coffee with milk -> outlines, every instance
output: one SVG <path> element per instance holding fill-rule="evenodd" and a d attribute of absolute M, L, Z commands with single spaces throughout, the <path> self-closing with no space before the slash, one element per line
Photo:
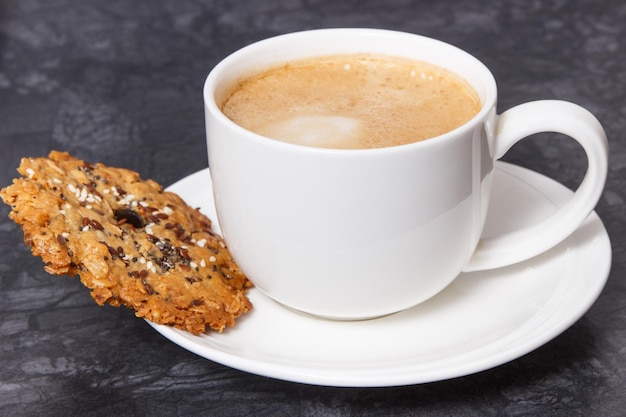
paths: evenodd
<path fill-rule="evenodd" d="M 223 113 L 237 124 L 251 131 L 269 138 L 302 145 L 326 148 L 359 149 L 388 147 L 420 141 L 438 136 L 463 125 L 479 112 L 481 104 L 476 93 L 466 81 L 443 68 L 427 63 L 403 58 L 364 54 L 319 57 L 293 62 L 254 74 L 238 82 L 219 104 Z"/>

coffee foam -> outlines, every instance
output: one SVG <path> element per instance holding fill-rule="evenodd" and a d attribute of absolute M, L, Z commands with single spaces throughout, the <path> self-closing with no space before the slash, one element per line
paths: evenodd
<path fill-rule="evenodd" d="M 462 125 L 479 111 L 480 103 L 474 91 L 466 82 L 446 70 L 426 63 L 399 58 L 364 55 L 343 55 L 300 61 L 266 71 L 245 80 L 236 86 L 221 106 L 225 115 L 244 128 L 271 138 L 303 145 L 334 148 L 373 148 L 399 145 L 419 141 L 440 135 Z"/>
<path fill-rule="evenodd" d="M 340 116 L 322 115 L 300 115 L 283 118 L 280 118 L 258 128 L 256 133 L 272 138 L 287 142 L 309 146 L 324 147 L 335 147 L 339 146 L 350 147 L 350 143 L 358 140 L 360 134 L 362 129 L 362 121 L 354 118 Z"/>

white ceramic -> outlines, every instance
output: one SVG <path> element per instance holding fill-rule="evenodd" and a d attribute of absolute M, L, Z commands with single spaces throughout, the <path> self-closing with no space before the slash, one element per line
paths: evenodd
<path fill-rule="evenodd" d="M 208 150 L 218 216 L 227 243 L 237 263 L 260 290 L 281 303 L 307 313 L 341 319 L 376 317 L 403 310 L 430 298 L 451 283 L 463 271 L 487 269 L 517 263 L 550 249 L 576 230 L 593 209 L 603 189 L 607 168 L 607 141 L 601 125 L 587 110 L 570 103 L 554 101 L 529 102 L 496 116 L 497 85 L 488 69 L 471 55 L 445 43 L 412 34 L 370 29 L 331 29 L 296 33 L 265 40 L 241 49 L 220 62 L 207 77 L 204 93 Z M 436 138 L 403 146 L 362 150 L 333 150 L 301 146 L 264 138 L 235 125 L 220 112 L 216 104 L 225 93 L 225 88 L 249 72 L 303 57 L 361 52 L 402 56 L 434 63 L 460 75 L 474 87 L 484 106 L 469 123 Z M 590 166 L 576 194 L 553 216 L 527 228 L 480 240 L 489 204 L 494 160 L 502 156 L 515 142 L 531 134 L 544 131 L 558 131 L 574 138 L 585 150 Z"/>
<path fill-rule="evenodd" d="M 557 336 L 582 316 L 598 297 L 608 277 L 611 263 L 611 249 L 608 235 L 597 215 L 593 213 L 582 226 L 560 244 L 539 256 L 515 265 L 499 269 L 461 274 L 452 284 L 428 301 L 399 313 L 377 319 L 353 322 L 332 321 L 301 314 L 277 304 L 256 289 L 249 291 L 255 308 L 222 333 L 210 332 L 199 337 L 167 326 L 149 324 L 171 341 L 201 356 L 234 368 L 265 376 L 304 383 L 337 386 L 387 386 L 431 382 L 465 375 L 491 368 L 522 356 Z M 572 197 L 572 192 L 556 182 L 536 173 L 513 165 L 496 162 L 492 208 L 507 215 L 489 216 L 484 234 L 496 235 L 533 223 L 552 214 Z M 198 207 L 212 219 L 216 218 L 212 195 L 205 190 L 212 185 L 208 168 L 186 178 L 171 187 L 193 206 Z"/>

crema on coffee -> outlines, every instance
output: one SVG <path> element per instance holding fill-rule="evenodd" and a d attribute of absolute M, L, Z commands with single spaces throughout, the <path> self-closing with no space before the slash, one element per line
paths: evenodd
<path fill-rule="evenodd" d="M 350 149 L 387 147 L 411 143 L 438 136 L 461 126 L 477 114 L 481 106 L 478 96 L 467 82 L 449 71 L 428 63 L 401 58 L 360 54 L 322 57 L 293 62 L 255 74 L 237 83 L 220 104 L 222 112 L 235 123 L 255 133 L 274 139 L 297 144 L 317 147 Z"/>

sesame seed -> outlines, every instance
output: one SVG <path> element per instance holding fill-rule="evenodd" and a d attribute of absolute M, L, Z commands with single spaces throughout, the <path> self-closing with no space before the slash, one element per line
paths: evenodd
<path fill-rule="evenodd" d="M 196 245 L 200 247 L 205 247 L 206 243 L 207 243 L 206 239 L 200 239 L 200 240 L 196 242 Z"/>
<path fill-rule="evenodd" d="M 206 267 L 206 261 L 203 259 L 201 259 L 200 264 L 201 267 Z"/>
<path fill-rule="evenodd" d="M 28 178 L 31 178 L 35 175 L 35 171 L 31 168 L 27 168 L 26 171 L 27 175 L 28 173 Z"/>
<path fill-rule="evenodd" d="M 166 214 L 169 215 L 173 214 L 173 210 L 170 207 L 166 206 L 165 206 L 162 211 Z"/>
<path fill-rule="evenodd" d="M 197 268 L 198 265 L 196 263 L 192 261 L 193 262 L 190 262 L 189 266 L 192 268 Z"/>
<path fill-rule="evenodd" d="M 215 256 L 211 256 L 209 259 L 210 262 L 216 262 L 216 260 L 217 260 Z"/>
<path fill-rule="evenodd" d="M 53 182 L 57 184 L 61 184 L 63 182 L 57 178 L 53 178 Z"/>
<path fill-rule="evenodd" d="M 76 193 L 77 189 L 76 188 L 73 184 L 70 183 L 68 186 L 68 190 L 72 193 Z"/>

